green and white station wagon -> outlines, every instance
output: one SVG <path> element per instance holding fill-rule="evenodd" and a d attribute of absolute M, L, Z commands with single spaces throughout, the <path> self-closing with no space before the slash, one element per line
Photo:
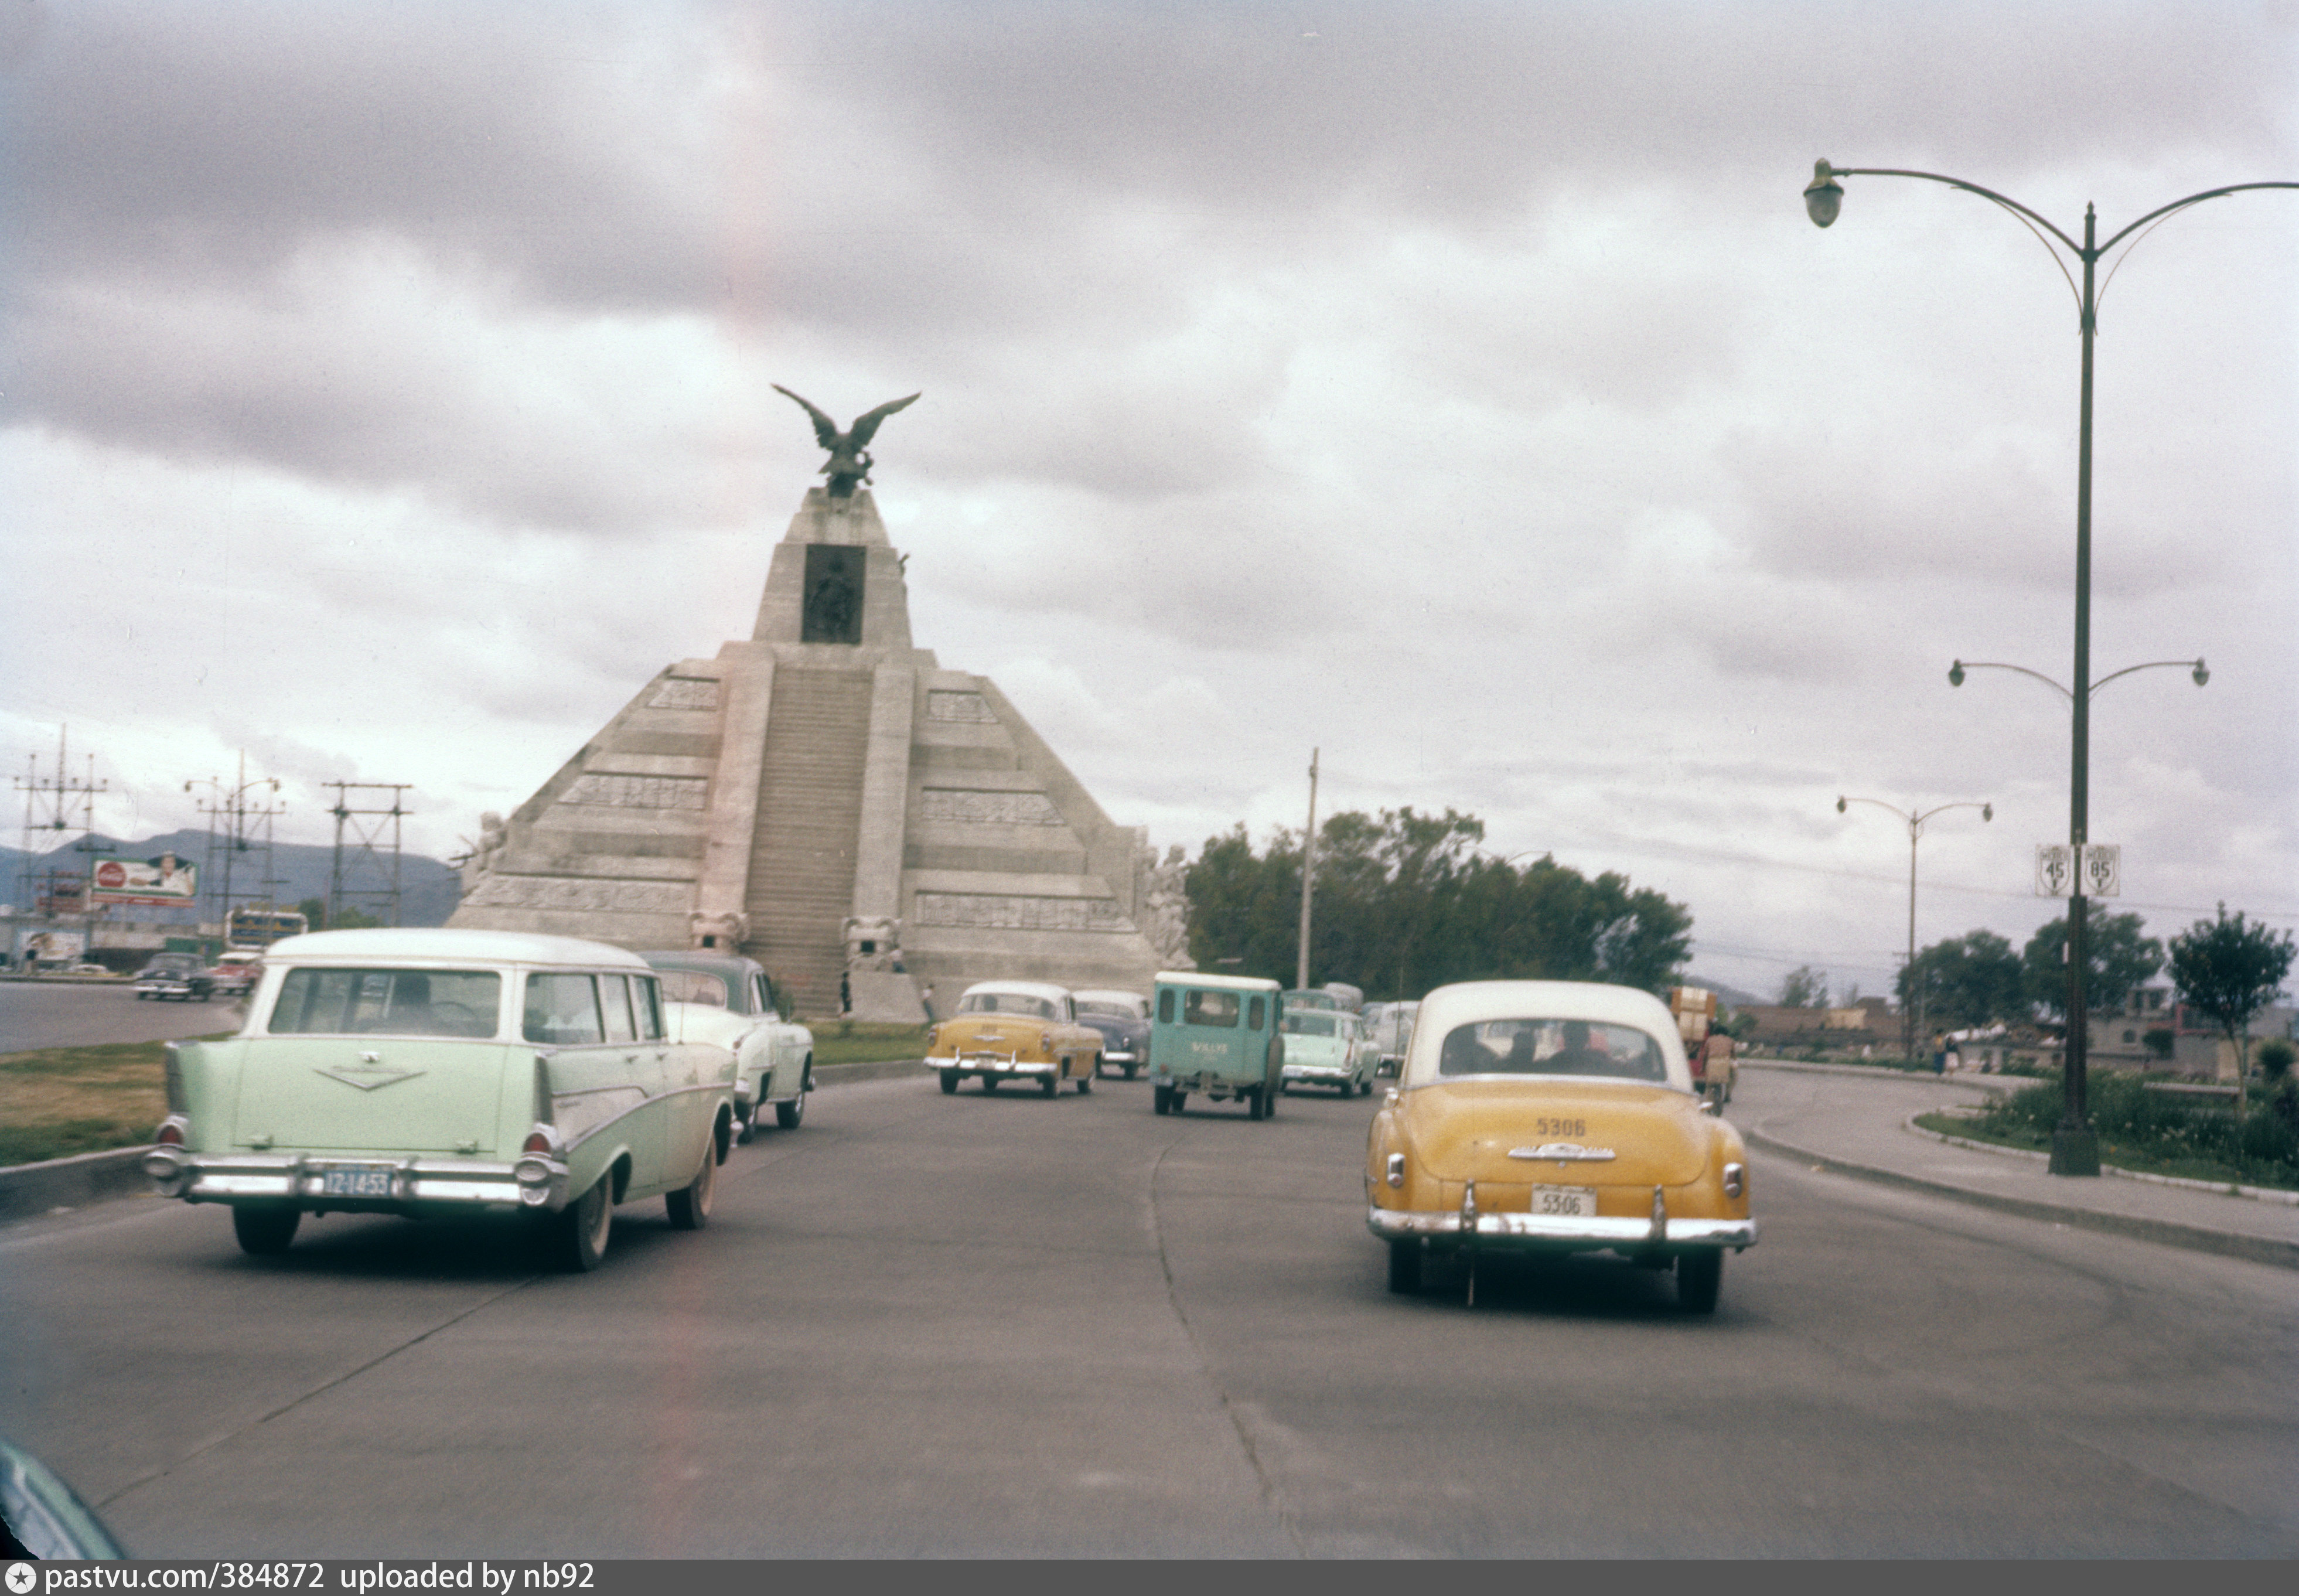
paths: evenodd
<path fill-rule="evenodd" d="M 735 1124 L 736 1055 L 713 1042 L 677 1040 L 678 1006 L 665 1004 L 658 974 L 633 952 L 575 938 L 470 929 L 378 929 L 326 932 L 286 938 L 270 947 L 242 1031 L 221 1042 L 169 1044 L 169 1115 L 143 1165 L 161 1195 L 230 1205 L 240 1246 L 258 1255 L 285 1251 L 305 1213 L 376 1212 L 423 1216 L 494 1209 L 532 1212 L 560 1260 L 572 1270 L 595 1268 L 607 1245 L 614 1205 L 662 1194 L 675 1227 L 701 1228 Z"/>

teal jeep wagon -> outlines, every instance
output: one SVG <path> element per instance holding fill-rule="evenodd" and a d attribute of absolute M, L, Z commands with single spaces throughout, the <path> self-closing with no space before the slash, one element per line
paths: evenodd
<path fill-rule="evenodd" d="M 167 1076 L 170 1112 L 143 1164 L 160 1195 L 230 1206 L 240 1246 L 256 1255 L 286 1251 L 303 1215 L 340 1211 L 427 1216 L 494 1209 L 531 1212 L 566 1268 L 594 1268 L 607 1244 L 614 1205 L 663 1195 L 674 1227 L 701 1228 L 735 1126 L 737 1058 L 726 1046 L 679 1037 L 687 1005 L 665 1002 L 657 973 L 633 952 L 569 937 L 463 929 L 372 929 L 302 935 L 271 944 L 242 1031 L 218 1043 L 170 1043 Z"/>
<path fill-rule="evenodd" d="M 1180 1111 L 1190 1094 L 1201 1093 L 1212 1101 L 1241 1101 L 1255 1121 L 1274 1116 L 1282 1085 L 1284 1045 L 1281 1032 L 1282 1002 L 1279 984 L 1272 980 L 1189 972 L 1161 972 L 1158 976 L 1150 1047 L 1154 1112 L 1163 1115 Z"/>

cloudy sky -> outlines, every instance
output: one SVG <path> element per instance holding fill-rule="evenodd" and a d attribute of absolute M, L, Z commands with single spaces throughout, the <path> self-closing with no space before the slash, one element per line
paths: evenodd
<path fill-rule="evenodd" d="M 2012 195 L 2075 233 L 2090 200 L 2106 232 L 2195 189 L 2299 176 L 2299 13 L 2287 4 L 1038 4 L 0 3 L 1 761 L 19 783 L 95 755 L 98 828 L 134 836 L 200 822 L 187 779 L 279 777 L 283 840 L 327 841 L 327 779 L 412 782 L 411 845 L 444 855 L 526 796 L 661 666 L 747 635 L 767 561 L 820 459 L 779 380 L 840 415 L 923 390 L 879 436 L 878 503 L 909 566 L 916 635 L 948 665 L 995 677 L 1116 819 L 1190 848 L 1232 824 L 1300 824 L 1311 747 L 1323 749 L 1322 808 L 1455 807 L 1483 817 L 1491 849 L 1624 871 L 1691 904 L 1704 973 L 1767 992 L 1800 962 L 1880 991 L 1905 936 L 1906 826 L 1839 793 L 1908 808 L 1992 800 L 1934 819 L 1923 842 L 1921 941 L 1987 926 L 2021 940 L 2056 907 L 2029 895 L 2033 845 L 2067 835 L 2068 714 L 2050 688 L 2003 671 L 1947 686 L 1953 656 L 2071 674 L 2079 338 L 2071 289 L 2035 236 L 1982 199 L 1921 181 L 1853 178 L 1838 225 L 1814 229 L 1798 201 L 1814 161 L 1947 171 Z M 2214 200 L 2146 237 L 2104 298 L 2096 390 L 2095 669 L 2205 655 L 2209 687 L 2167 669 L 2114 682 L 2095 701 L 2092 835 L 2125 846 L 2125 902 L 2166 934 L 2219 902 L 2299 924 L 2299 193 Z"/>

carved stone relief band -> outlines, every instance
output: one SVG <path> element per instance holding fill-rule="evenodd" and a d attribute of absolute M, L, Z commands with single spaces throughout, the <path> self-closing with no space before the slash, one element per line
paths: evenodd
<path fill-rule="evenodd" d="M 701 811 L 706 808 L 707 780 L 699 778 L 587 773 L 577 778 L 558 801 L 563 803 L 627 808 Z"/>
<path fill-rule="evenodd" d="M 617 912 L 685 915 L 692 907 L 693 889 L 687 884 L 674 882 L 637 882 L 510 875 L 495 872 L 485 876 L 477 890 L 461 901 L 466 906 L 548 910 L 585 912 Z"/>
<path fill-rule="evenodd" d="M 674 677 L 663 681 L 648 701 L 647 708 L 694 711 L 713 711 L 718 707 L 718 685 L 717 680 Z"/>
<path fill-rule="evenodd" d="M 1061 815 L 1046 794 L 1028 792 L 925 788 L 921 794 L 921 818 L 925 820 L 982 824 L 1059 826 L 1064 823 Z"/>
<path fill-rule="evenodd" d="M 1111 899 L 975 894 L 920 893 L 916 896 L 913 923 L 938 927 L 1042 930 L 1125 932 L 1133 929 Z"/>
<path fill-rule="evenodd" d="M 929 692 L 927 715 L 929 720 L 946 722 L 996 723 L 997 718 L 982 694 L 970 692 L 934 690 Z"/>

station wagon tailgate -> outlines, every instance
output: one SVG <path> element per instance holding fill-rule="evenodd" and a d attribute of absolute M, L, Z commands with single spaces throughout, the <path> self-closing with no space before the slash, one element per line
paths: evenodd
<path fill-rule="evenodd" d="M 533 1048 L 464 1040 L 396 1037 L 326 1037 L 300 1035 L 247 1039 L 229 1144 L 238 1146 L 475 1154 L 512 1151 L 496 1148 L 507 1091 L 525 1103 L 533 1095 Z"/>

